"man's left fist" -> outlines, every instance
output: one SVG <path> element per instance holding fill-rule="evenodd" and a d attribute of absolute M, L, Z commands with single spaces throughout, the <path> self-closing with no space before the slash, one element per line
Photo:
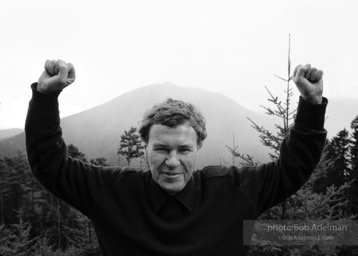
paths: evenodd
<path fill-rule="evenodd" d="M 323 71 L 311 66 L 309 63 L 303 66 L 299 65 L 295 68 L 293 76 L 293 80 L 301 94 L 304 99 L 314 104 L 319 104 L 322 102 L 323 86 Z"/>

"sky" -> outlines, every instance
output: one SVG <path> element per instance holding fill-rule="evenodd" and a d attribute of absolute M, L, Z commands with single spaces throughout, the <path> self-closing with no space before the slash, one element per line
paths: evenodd
<path fill-rule="evenodd" d="M 277 96 L 283 95 L 286 83 L 274 76 L 287 77 L 288 39 L 291 34 L 291 54 L 292 70 L 296 65 L 308 63 L 324 71 L 324 96 L 331 98 L 358 98 L 358 80 L 357 71 L 358 49 L 358 0 L 335 1 L 331 0 L 269 0 L 236 1 L 222 0 L 104 0 L 100 1 L 68 0 L 55 1 L 43 0 L 13 0 L 0 4 L 0 31 L 2 36 L 0 51 L 0 129 L 24 127 L 28 103 L 31 97 L 30 84 L 38 80 L 47 59 L 62 59 L 75 65 L 77 80 L 62 92 L 60 98 L 61 118 L 106 102 L 126 92 L 148 85 L 168 82 L 185 87 L 195 87 L 226 95 L 241 105 L 257 112 L 264 112 L 260 105 L 267 103 L 266 85 Z M 294 98 L 299 95 L 296 88 Z"/>

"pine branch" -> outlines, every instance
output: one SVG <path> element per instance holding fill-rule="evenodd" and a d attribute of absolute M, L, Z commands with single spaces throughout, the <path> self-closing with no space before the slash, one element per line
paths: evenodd
<path fill-rule="evenodd" d="M 286 82 L 290 81 L 288 80 L 283 78 L 277 75 L 273 75 L 276 77 Z"/>
<path fill-rule="evenodd" d="M 254 157 L 248 154 L 242 154 L 239 152 L 237 150 L 238 147 L 235 147 L 234 149 L 226 145 L 226 147 L 233 156 L 239 158 L 243 160 L 244 161 L 239 163 L 246 166 L 256 166 L 260 163 L 259 162 L 254 160 Z"/>

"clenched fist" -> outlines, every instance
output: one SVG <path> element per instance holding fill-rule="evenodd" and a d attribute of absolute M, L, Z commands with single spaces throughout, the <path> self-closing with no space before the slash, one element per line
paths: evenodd
<path fill-rule="evenodd" d="M 62 60 L 47 60 L 44 67 L 45 69 L 38 80 L 38 84 L 37 89 L 39 92 L 47 94 L 59 91 L 63 89 L 75 81 L 75 71 L 74 67 L 71 63 L 67 63 Z"/>
<path fill-rule="evenodd" d="M 322 102 L 323 84 L 323 71 L 318 69 L 314 67 L 312 68 L 310 64 L 303 65 L 299 65 L 295 68 L 293 76 L 293 80 L 295 83 L 303 98 L 308 101 L 315 104 L 319 104 Z"/>

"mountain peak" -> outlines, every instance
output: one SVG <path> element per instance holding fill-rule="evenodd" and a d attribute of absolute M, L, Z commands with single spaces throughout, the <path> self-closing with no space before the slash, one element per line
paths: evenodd
<path fill-rule="evenodd" d="M 206 119 L 207 123 L 208 139 L 204 142 L 204 146 L 200 151 L 202 156 L 198 163 L 198 167 L 202 167 L 209 164 L 217 164 L 224 159 L 231 157 L 225 146 L 231 144 L 233 133 L 240 134 L 237 140 L 243 152 L 252 154 L 261 159 L 265 151 L 257 152 L 253 152 L 253 145 L 259 146 L 259 139 L 245 117 L 249 116 L 257 120 L 257 115 L 241 106 L 225 96 L 217 93 L 213 93 L 199 88 L 185 87 L 181 87 L 169 82 L 163 82 L 142 87 L 121 95 L 106 103 L 78 114 L 64 118 L 61 122 L 66 143 L 73 143 L 90 158 L 104 156 L 113 164 L 117 161 L 118 157 L 116 154 L 118 148 L 120 137 L 123 132 L 131 127 L 137 127 L 144 113 L 154 105 L 169 98 L 177 99 L 190 102 L 196 106 Z M 257 143 L 245 139 L 255 136 Z"/>

